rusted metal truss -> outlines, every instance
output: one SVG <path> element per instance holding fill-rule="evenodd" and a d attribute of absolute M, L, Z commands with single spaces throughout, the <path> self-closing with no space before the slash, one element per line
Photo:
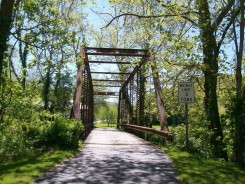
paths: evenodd
<path fill-rule="evenodd" d="M 89 61 L 89 63 L 93 63 L 102 64 L 133 64 L 130 62 L 123 62 L 109 61 Z"/>
<path fill-rule="evenodd" d="M 126 82 L 124 80 L 110 79 L 93 79 L 93 81 L 97 81 L 106 82 Z"/>
<path fill-rule="evenodd" d="M 124 75 L 128 75 L 131 73 L 121 72 L 92 72 L 90 73 L 101 74 L 117 74 Z"/>
<path fill-rule="evenodd" d="M 100 84 L 102 85 L 98 84 L 95 84 L 92 86 L 97 87 L 121 87 L 121 85 L 110 85 Z"/>
<path fill-rule="evenodd" d="M 144 102 L 145 88 L 144 84 L 145 82 L 145 78 L 143 72 L 144 68 L 139 69 L 133 76 L 133 72 L 129 80 L 122 85 L 124 86 L 120 89 L 119 96 L 118 119 L 118 125 L 127 124 L 144 125 Z"/>
<path fill-rule="evenodd" d="M 81 47 L 81 61 L 78 69 L 76 86 L 71 116 L 78 120 L 82 120 L 85 128 L 85 134 L 89 133 L 93 126 L 94 112 L 94 95 L 104 95 L 117 96 L 119 97 L 118 110 L 118 127 L 122 127 L 122 124 L 128 124 L 144 125 L 144 103 L 145 87 L 144 66 L 149 56 L 148 51 L 143 49 L 131 49 L 109 48 L 101 48 L 85 47 Z M 107 64 L 131 64 L 131 62 L 97 61 L 89 61 L 88 57 L 89 55 L 110 56 L 118 56 L 137 57 L 141 57 L 141 62 L 136 65 L 134 69 L 131 73 L 123 72 L 124 73 L 116 72 L 107 72 L 103 71 L 97 72 L 90 72 L 90 64 L 96 63 Z M 118 79 L 92 79 L 92 73 L 99 74 L 103 74 L 124 75 L 124 77 L 118 77 Z M 119 93 L 115 92 L 94 92 L 93 86 L 104 87 L 121 87 Z M 106 82 L 106 84 L 99 84 L 96 82 Z"/>
<path fill-rule="evenodd" d="M 148 50 L 142 49 L 132 49 L 114 48 L 103 48 L 87 47 L 87 55 L 94 55 L 111 56 L 125 56 L 142 57 L 149 57 Z"/>
<path fill-rule="evenodd" d="M 94 92 L 94 95 L 101 95 L 114 96 L 118 96 L 119 95 L 118 92 L 108 92 L 102 91 L 104 92 Z"/>

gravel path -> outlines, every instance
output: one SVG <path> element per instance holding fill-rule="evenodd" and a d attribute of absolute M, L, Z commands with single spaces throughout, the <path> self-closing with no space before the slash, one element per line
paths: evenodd
<path fill-rule="evenodd" d="M 61 184 L 72 183 L 83 184 L 81 183 L 90 184 L 143 184 L 164 184 L 168 183 L 175 184 L 181 184 L 178 180 L 170 159 L 157 147 L 148 142 L 141 139 L 131 134 L 111 128 L 96 128 L 89 135 L 84 144 L 84 149 L 79 154 L 60 165 L 52 169 L 41 177 L 36 180 L 33 184 L 39 183 L 46 184 Z"/>

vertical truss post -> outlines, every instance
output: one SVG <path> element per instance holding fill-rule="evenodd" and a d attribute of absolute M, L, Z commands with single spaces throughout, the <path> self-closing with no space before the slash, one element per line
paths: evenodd
<path fill-rule="evenodd" d="M 121 95 L 122 93 L 120 89 L 119 93 L 119 97 L 118 106 L 118 112 L 117 123 L 117 127 L 118 129 L 121 128 L 121 120 L 120 122 L 121 118 Z"/>
<path fill-rule="evenodd" d="M 164 104 L 162 97 L 162 91 L 161 89 L 159 76 L 157 67 L 154 54 L 153 52 L 149 53 L 151 54 L 150 59 L 151 57 L 151 66 L 153 78 L 153 80 L 155 91 L 157 105 L 159 121 L 160 121 L 161 129 L 163 131 L 168 131 L 167 122 L 167 114 L 165 109 Z"/>
<path fill-rule="evenodd" d="M 140 71 L 137 71 L 136 78 L 136 87 L 137 85 L 136 90 L 136 100 L 137 98 L 136 102 L 137 100 L 136 105 L 136 123 L 138 126 L 140 122 L 139 121 L 139 106 L 140 102 L 139 104 L 140 97 L 139 99 L 140 96 L 139 94 L 140 90 L 139 88 L 140 86 L 139 81 L 140 77 L 139 74 L 140 76 Z"/>
<path fill-rule="evenodd" d="M 144 107 L 145 93 L 145 80 L 144 73 L 144 69 L 143 67 L 140 71 L 140 82 L 139 86 L 140 84 L 139 99 L 139 124 L 145 126 L 144 115 L 144 111 L 145 105 Z"/>
<path fill-rule="evenodd" d="M 119 101 L 118 112 L 118 124 L 123 123 L 123 124 L 127 123 L 140 125 L 144 125 L 144 110 L 145 84 L 144 69 L 142 69 L 147 60 L 148 55 L 145 55 L 142 59 L 139 65 L 137 65 L 131 73 L 127 80 L 122 86 L 122 87 L 120 91 Z"/>
<path fill-rule="evenodd" d="M 88 103 L 89 109 L 89 123 L 88 121 L 89 125 L 89 127 L 91 130 L 93 126 L 94 116 L 94 93 L 92 79 L 91 73 L 89 65 L 87 55 L 86 58 L 88 69 L 87 68 L 88 74 L 88 92 L 89 98 L 87 99 L 89 99 Z"/>
<path fill-rule="evenodd" d="M 86 82 L 85 84 L 86 76 L 86 68 L 83 72 L 83 82 L 82 80 L 83 85 L 83 89 L 81 97 L 81 118 L 83 125 L 85 124 L 85 120 L 86 112 L 85 107 L 86 109 L 85 105 L 86 97 L 86 86 L 85 88 Z"/>
<path fill-rule="evenodd" d="M 81 97 L 83 86 L 83 78 L 84 64 L 85 52 L 85 48 L 83 47 L 81 47 L 80 52 L 80 62 L 78 64 L 77 77 L 76 82 L 75 93 L 73 101 L 73 106 L 72 110 L 71 117 L 77 120 L 80 120 L 81 118 L 80 109 Z"/>
<path fill-rule="evenodd" d="M 87 104 L 87 77 L 86 64 L 85 66 L 83 76 L 83 87 L 82 96 L 81 111 L 81 117 L 84 127 L 86 127 L 87 120 L 86 115 L 87 117 L 87 107 L 88 109 Z"/>
<path fill-rule="evenodd" d="M 84 75 L 85 73 L 84 80 L 84 92 L 83 99 L 84 97 L 83 109 L 84 113 L 83 114 L 83 121 L 85 128 L 86 135 L 88 133 L 89 133 L 93 126 L 93 120 L 94 114 L 93 116 L 94 107 L 93 102 L 94 104 L 93 93 L 93 89 L 91 73 L 89 65 L 88 58 L 86 54 L 86 47 L 85 49 L 85 57 L 84 61 L 85 69 Z"/>

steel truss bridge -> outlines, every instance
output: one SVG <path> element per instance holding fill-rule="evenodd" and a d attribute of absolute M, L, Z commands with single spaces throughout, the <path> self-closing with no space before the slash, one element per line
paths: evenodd
<path fill-rule="evenodd" d="M 85 129 L 85 134 L 87 134 L 93 129 L 94 113 L 94 95 L 106 95 L 119 97 L 118 106 L 117 128 L 122 129 L 129 129 L 156 134 L 165 138 L 168 138 L 168 133 L 163 131 L 158 131 L 148 127 L 148 123 L 144 121 L 145 113 L 144 111 L 145 87 L 146 80 L 144 75 L 145 69 L 145 65 L 149 59 L 150 55 L 148 50 L 144 49 L 133 49 L 111 48 L 82 47 L 81 46 L 80 55 L 80 63 L 78 63 L 77 77 L 71 117 L 82 121 Z M 91 71 L 91 64 L 115 64 L 119 65 L 132 64 L 128 59 L 138 57 L 141 62 L 137 62 L 131 72 L 117 72 L 95 71 Z M 114 57 L 118 58 L 123 57 L 127 57 L 127 62 L 108 60 L 104 61 L 100 60 L 91 60 L 89 56 L 101 56 Z M 110 87 L 112 90 L 114 86 L 120 88 L 119 92 L 107 91 L 98 91 L 94 92 L 94 87 Z M 99 79 L 92 78 L 93 74 L 102 75 L 110 74 L 116 76 L 114 79 Z"/>

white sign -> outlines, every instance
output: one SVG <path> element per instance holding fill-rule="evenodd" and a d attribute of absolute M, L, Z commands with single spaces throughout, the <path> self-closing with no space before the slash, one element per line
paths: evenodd
<path fill-rule="evenodd" d="M 178 85 L 178 102 L 181 103 L 194 103 L 194 86 L 193 82 L 179 82 Z"/>

